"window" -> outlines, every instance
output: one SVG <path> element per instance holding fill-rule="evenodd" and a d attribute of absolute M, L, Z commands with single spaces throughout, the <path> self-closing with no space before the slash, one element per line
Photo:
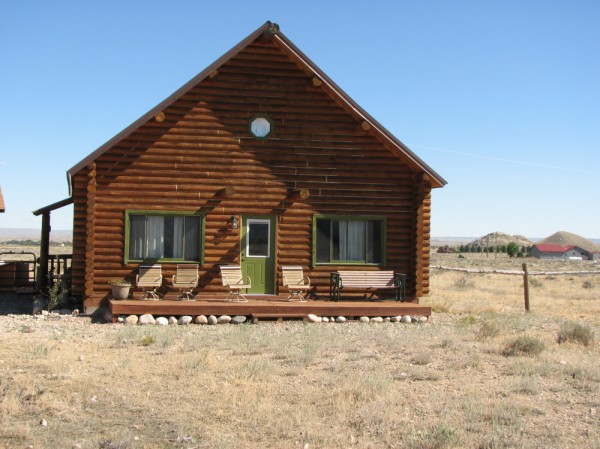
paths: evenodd
<path fill-rule="evenodd" d="M 267 138 L 271 133 L 273 128 L 272 123 L 268 117 L 264 116 L 256 116 L 250 120 L 250 131 L 253 136 L 259 138 Z"/>
<path fill-rule="evenodd" d="M 163 213 L 139 211 L 126 211 L 126 257 L 128 261 L 140 261 L 149 259 L 158 260 L 186 261 L 201 262 L 202 226 L 202 216 L 184 212 Z"/>
<path fill-rule="evenodd" d="M 331 216 L 315 216 L 313 226 L 313 259 L 316 264 L 366 264 L 384 265 L 385 217 L 353 217 Z"/>

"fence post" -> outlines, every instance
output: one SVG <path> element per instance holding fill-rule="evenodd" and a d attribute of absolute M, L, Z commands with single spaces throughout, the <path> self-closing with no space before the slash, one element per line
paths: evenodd
<path fill-rule="evenodd" d="M 527 264 L 523 262 L 522 267 L 523 271 L 523 275 L 524 295 L 525 309 L 528 313 L 530 310 L 529 285 Z"/>

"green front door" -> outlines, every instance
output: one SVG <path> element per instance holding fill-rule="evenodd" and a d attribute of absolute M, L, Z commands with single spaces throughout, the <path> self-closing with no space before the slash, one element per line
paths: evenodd
<path fill-rule="evenodd" d="M 251 281 L 252 288 L 247 290 L 247 293 L 256 294 L 275 294 L 275 221 L 273 216 L 250 216 L 242 216 L 241 266 L 243 274 L 249 277 Z"/>

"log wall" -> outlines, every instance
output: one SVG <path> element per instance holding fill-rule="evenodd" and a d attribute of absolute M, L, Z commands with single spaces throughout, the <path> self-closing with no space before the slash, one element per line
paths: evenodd
<path fill-rule="evenodd" d="M 118 276 L 134 279 L 138 264 L 124 264 L 125 209 L 199 211 L 205 215 L 204 263 L 201 269 L 201 295 L 222 292 L 217 264 L 239 263 L 240 234 L 229 228 L 229 216 L 246 214 L 273 214 L 277 216 L 277 266 L 291 264 L 304 266 L 320 294 L 328 294 L 329 274 L 336 266 L 312 266 L 312 226 L 314 214 L 383 215 L 387 217 L 387 268 L 408 274 L 408 293 L 413 300 L 428 292 L 430 185 L 389 150 L 350 112 L 342 108 L 272 42 L 252 44 L 219 68 L 219 72 L 201 82 L 165 109 L 158 120 L 151 120 L 97 158 L 94 165 L 83 169 L 73 177 L 75 207 L 73 292 L 85 294 L 87 306 L 97 306 L 109 292 L 107 281 Z M 257 114 L 265 114 L 274 122 L 273 134 L 267 139 L 253 138 L 249 132 L 249 120 Z M 309 199 L 291 198 L 290 191 L 308 189 Z M 175 264 L 163 264 L 166 279 L 175 271 Z M 235 187 L 235 193 L 229 197 L 218 194 L 224 187 Z"/>

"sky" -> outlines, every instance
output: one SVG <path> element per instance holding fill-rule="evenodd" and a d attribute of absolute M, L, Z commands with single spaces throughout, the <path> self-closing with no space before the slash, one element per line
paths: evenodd
<path fill-rule="evenodd" d="M 431 236 L 477 237 L 497 231 L 540 239 L 563 229 L 592 239 L 600 237 L 600 0 L 382 1 L 218 1 L 34 1 L 0 0 L 0 183 L 7 209 L 0 217 L 0 228 L 41 228 L 41 217 L 32 216 L 32 211 L 69 197 L 66 171 L 147 112 L 268 20 L 278 23 L 282 32 L 363 108 L 449 182 L 433 192 Z M 52 229 L 72 229 L 72 206 L 52 212 Z"/>

